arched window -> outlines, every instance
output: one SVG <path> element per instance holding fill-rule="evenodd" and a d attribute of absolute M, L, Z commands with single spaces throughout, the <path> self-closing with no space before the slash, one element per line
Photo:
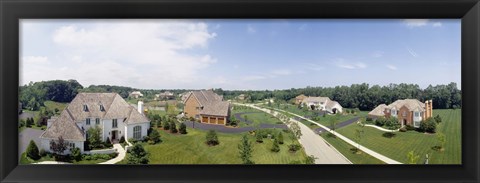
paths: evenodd
<path fill-rule="evenodd" d="M 133 138 L 138 139 L 142 138 L 141 137 L 141 126 L 135 126 L 133 129 Z"/>

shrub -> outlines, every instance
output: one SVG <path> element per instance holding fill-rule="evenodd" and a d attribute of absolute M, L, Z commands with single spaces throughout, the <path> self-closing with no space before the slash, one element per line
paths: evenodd
<path fill-rule="evenodd" d="M 179 127 L 179 133 L 182 134 L 187 134 L 186 125 L 183 123 L 181 123 Z"/>
<path fill-rule="evenodd" d="M 407 131 L 410 131 L 415 130 L 415 127 L 414 127 L 410 125 L 406 125 L 405 127 Z"/>
<path fill-rule="evenodd" d="M 442 118 L 437 114 L 434 118 L 437 123 L 438 123 L 442 122 Z"/>
<path fill-rule="evenodd" d="M 40 159 L 39 151 L 37 146 L 33 140 L 31 140 L 27 148 L 26 153 L 27 157 L 32 158 L 30 159 L 36 160 Z"/>
<path fill-rule="evenodd" d="M 278 136 L 277 137 L 278 143 L 280 144 L 284 144 L 284 141 L 282 132 L 279 132 Z"/>
<path fill-rule="evenodd" d="M 304 164 L 315 164 L 315 159 L 318 159 L 316 158 L 312 155 L 310 156 L 308 156 L 306 157 L 304 162 L 306 163 Z"/>
<path fill-rule="evenodd" d="M 39 154 L 41 157 L 45 157 L 47 154 L 47 153 L 44 149 L 40 149 Z"/>
<path fill-rule="evenodd" d="M 119 141 L 119 143 L 124 143 L 125 141 L 125 137 L 123 136 L 122 135 Z"/>
<path fill-rule="evenodd" d="M 382 134 L 383 137 L 388 138 L 394 138 L 392 137 L 396 136 L 396 134 L 391 132 L 386 132 Z"/>
<path fill-rule="evenodd" d="M 279 152 L 280 150 L 279 144 L 277 140 L 278 139 L 275 139 L 270 150 L 273 152 Z"/>
<path fill-rule="evenodd" d="M 163 128 L 165 130 L 169 130 L 170 128 L 170 123 L 166 121 L 164 121 Z"/>
<path fill-rule="evenodd" d="M 290 144 L 288 147 L 290 152 L 295 152 L 301 149 L 301 146 L 298 144 L 292 143 L 294 144 Z"/>
<path fill-rule="evenodd" d="M 77 161 L 81 161 L 82 157 L 82 155 L 79 148 L 77 147 L 72 149 L 71 150 L 71 155 L 73 159 Z"/>
<path fill-rule="evenodd" d="M 367 116 L 366 121 L 371 122 L 369 121 L 373 121 L 373 119 L 369 117 L 368 118 Z"/>
<path fill-rule="evenodd" d="M 385 124 L 384 125 L 388 128 L 386 129 L 394 130 L 400 128 L 401 125 L 398 122 L 396 118 L 391 117 L 391 118 L 385 120 Z"/>
<path fill-rule="evenodd" d="M 263 143 L 263 137 L 262 133 L 258 130 L 255 132 L 256 142 L 259 143 Z"/>
<path fill-rule="evenodd" d="M 149 135 L 148 138 L 149 136 L 149 144 L 155 144 L 159 142 L 160 142 L 160 135 L 157 130 L 153 130 Z"/>
<path fill-rule="evenodd" d="M 385 125 L 386 121 L 387 120 L 383 117 L 379 117 L 381 118 L 377 118 L 375 121 L 375 125 L 382 127 Z"/>
<path fill-rule="evenodd" d="M 419 131 L 423 132 L 434 133 L 436 132 L 436 127 L 437 123 L 436 123 L 435 119 L 431 118 L 429 118 L 425 121 L 420 122 L 420 124 Z"/>
<path fill-rule="evenodd" d="M 111 144 L 110 138 L 108 136 L 105 143 L 107 144 Z"/>
<path fill-rule="evenodd" d="M 173 133 L 177 133 L 178 131 L 176 127 L 176 126 L 175 122 L 171 122 L 170 125 L 170 132 Z"/>
<path fill-rule="evenodd" d="M 161 120 L 157 120 L 156 125 L 158 128 L 162 127 L 162 123 Z"/>
<path fill-rule="evenodd" d="M 214 146 L 219 144 L 218 135 L 217 137 L 216 131 L 212 130 L 209 130 L 206 135 L 206 143 L 210 146 Z"/>
<path fill-rule="evenodd" d="M 137 140 L 133 138 L 129 138 L 128 141 L 129 142 L 133 144 L 134 144 L 138 141 Z"/>

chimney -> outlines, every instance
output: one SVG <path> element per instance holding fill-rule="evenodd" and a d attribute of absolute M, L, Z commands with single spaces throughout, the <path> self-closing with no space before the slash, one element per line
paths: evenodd
<path fill-rule="evenodd" d="M 143 101 L 138 101 L 138 107 L 137 108 L 139 113 L 143 115 L 144 114 L 143 110 L 144 112 L 143 105 Z"/>
<path fill-rule="evenodd" d="M 430 100 L 429 103 L 430 117 L 434 116 L 433 115 L 433 100 Z"/>

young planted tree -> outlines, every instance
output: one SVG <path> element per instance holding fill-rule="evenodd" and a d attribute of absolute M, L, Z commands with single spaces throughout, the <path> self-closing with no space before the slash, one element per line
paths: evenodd
<path fill-rule="evenodd" d="M 156 123 L 157 128 L 163 127 L 162 126 L 162 122 L 159 118 Z"/>
<path fill-rule="evenodd" d="M 437 139 L 439 143 L 438 148 L 439 151 L 443 151 L 445 148 L 446 139 L 444 134 L 440 132 L 438 133 L 437 134 Z"/>
<path fill-rule="evenodd" d="M 443 122 L 442 121 L 442 117 L 441 119 L 440 115 L 437 114 L 434 118 L 437 123 Z"/>
<path fill-rule="evenodd" d="M 279 144 L 277 140 L 278 139 L 275 139 L 270 150 L 273 152 L 279 152 L 280 150 Z"/>
<path fill-rule="evenodd" d="M 148 159 L 148 154 L 140 143 L 135 143 L 132 148 L 128 150 L 127 155 L 127 164 L 148 164 L 149 160 Z"/>
<path fill-rule="evenodd" d="M 218 137 L 216 133 L 217 132 L 213 130 L 209 130 L 206 135 L 206 141 L 207 145 L 212 146 L 218 145 L 219 143 Z"/>
<path fill-rule="evenodd" d="M 36 160 L 40 159 L 39 150 L 37 146 L 33 140 L 31 140 L 27 148 L 26 153 L 27 157 L 32 158 L 30 159 Z"/>
<path fill-rule="evenodd" d="M 359 125 L 359 128 L 357 129 L 355 129 L 355 138 L 357 145 L 356 150 L 355 148 L 355 152 L 358 154 L 362 152 L 359 150 L 360 144 L 361 141 L 364 133 L 364 128 L 363 130 L 364 125 Z"/>
<path fill-rule="evenodd" d="M 170 124 L 170 132 L 173 133 L 177 133 L 178 131 L 176 127 L 176 123 L 172 121 Z"/>
<path fill-rule="evenodd" d="M 239 155 L 242 160 L 243 164 L 254 164 L 254 163 L 251 159 L 253 150 L 251 142 L 249 142 L 247 135 L 243 135 L 242 139 L 239 145 L 238 146 L 239 151 Z"/>
<path fill-rule="evenodd" d="M 82 160 L 82 155 L 80 149 L 77 147 L 73 148 L 71 150 L 71 155 L 73 159 L 77 161 L 77 162 Z"/>
<path fill-rule="evenodd" d="M 88 140 L 87 138 L 89 148 L 92 149 L 96 148 L 101 147 L 102 143 L 101 138 L 102 129 L 97 125 L 93 127 L 92 127 L 87 130 L 88 138 Z"/>
<path fill-rule="evenodd" d="M 149 135 L 149 143 L 151 144 L 155 144 L 159 142 L 160 142 L 160 135 L 158 131 L 154 129 Z"/>
<path fill-rule="evenodd" d="M 168 120 L 165 120 L 163 123 L 163 129 L 165 130 L 169 130 L 170 128 L 170 122 L 169 124 Z"/>
<path fill-rule="evenodd" d="M 410 164 L 416 164 L 418 163 L 419 155 L 415 155 L 414 152 L 415 151 L 409 151 L 411 152 L 407 153 L 407 157 L 409 161 L 407 162 Z"/>
<path fill-rule="evenodd" d="M 187 129 L 185 124 L 183 123 L 181 123 L 179 127 L 179 133 L 182 134 L 187 134 Z"/>
<path fill-rule="evenodd" d="M 309 156 L 308 155 L 305 159 L 304 163 L 307 164 L 315 164 L 315 159 L 319 159 L 312 155 Z"/>
<path fill-rule="evenodd" d="M 50 143 L 50 148 L 53 152 L 56 160 L 63 159 L 62 157 L 61 159 L 63 152 L 67 149 L 68 143 L 65 141 L 64 140 L 62 136 L 60 136 L 57 141 L 51 140 Z"/>
<path fill-rule="evenodd" d="M 257 144 L 258 143 L 263 143 L 263 135 L 260 130 L 257 129 L 255 132 L 255 136 Z"/>
<path fill-rule="evenodd" d="M 295 137 L 295 139 L 299 139 L 302 135 L 302 133 L 299 124 L 298 126 L 298 122 L 293 122 L 295 123 L 291 123 L 290 126 L 291 131 L 292 129 L 293 137 Z"/>
<path fill-rule="evenodd" d="M 277 136 L 277 139 L 279 144 L 284 144 L 283 132 L 282 134 L 281 130 Z"/>

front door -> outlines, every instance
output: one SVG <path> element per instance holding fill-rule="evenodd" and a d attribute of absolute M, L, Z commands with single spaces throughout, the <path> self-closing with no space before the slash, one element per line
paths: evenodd
<path fill-rule="evenodd" d="M 112 131 L 112 139 L 111 137 L 112 141 L 115 140 L 116 140 L 117 136 L 117 132 L 119 131 L 114 130 L 116 131 Z"/>

